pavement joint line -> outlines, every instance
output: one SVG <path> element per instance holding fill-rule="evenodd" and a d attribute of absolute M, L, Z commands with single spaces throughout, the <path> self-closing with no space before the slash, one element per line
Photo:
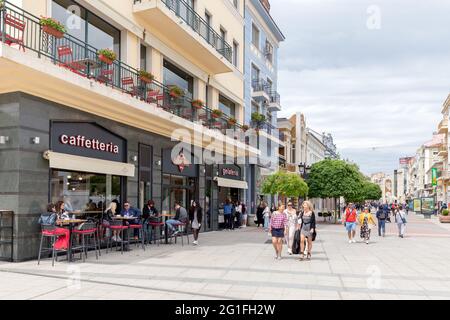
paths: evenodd
<path fill-rule="evenodd" d="M 304 289 L 311 290 L 336 292 L 345 288 L 346 288 L 352 292 L 362 293 L 367 292 L 367 288 L 357 287 L 342 287 L 326 285 L 297 284 L 268 282 L 263 285 L 267 287 L 281 288 Z M 373 289 L 369 289 L 369 292 L 374 293 L 398 294 L 400 292 L 405 295 L 422 296 L 426 293 L 438 296 L 450 297 L 450 291 L 434 291 L 424 290 L 421 292 L 406 290 L 381 289 L 375 288 Z M 88 280 L 80 280 L 85 282 L 103 284 L 125 287 L 129 287 L 147 290 L 163 291 L 168 292 L 186 294 L 193 294 L 185 291 L 166 289 L 161 289 L 150 287 L 145 287 L 133 285 L 127 285 L 116 283 L 94 280 L 90 279 Z M 195 282 L 202 281 L 210 281 L 215 280 L 217 284 L 232 284 L 241 285 L 252 284 L 255 282 L 245 281 L 240 281 L 216 279 L 211 279 L 191 278 L 189 279 Z M 8 271 L 14 273 L 32 275 L 44 277 L 48 277 L 61 279 L 65 279 L 64 277 L 48 275 L 36 274 L 28 272 L 12 271 Z M 162 279 L 154 279 L 157 280 L 170 280 L 174 277 L 165 277 Z M 218 296 L 205 294 L 202 295 L 218 298 Z M 186 281 L 186 279 L 180 278 L 176 279 L 180 281 Z M 261 286 L 258 282 L 257 286 Z M 253 287 L 257 285 L 249 285 Z"/>
<path fill-rule="evenodd" d="M 113 286 L 126 287 L 138 289 L 149 290 L 160 292 L 174 293 L 178 294 L 193 295 L 197 295 L 207 297 L 220 299 L 227 300 L 234 300 L 233 298 L 229 297 L 222 296 L 204 293 L 193 293 L 185 291 L 168 289 L 164 289 L 149 287 L 140 286 L 132 285 L 127 285 L 109 282 L 89 279 L 82 279 L 81 282 L 100 284 Z M 17 271 L 11 270 L 13 271 L 6 271 L 0 270 L 0 272 L 12 273 L 19 274 L 57 279 L 62 279 L 66 280 L 67 278 L 59 276 L 49 275 L 35 274 L 27 272 Z"/>
<path fill-rule="evenodd" d="M 31 300 L 36 299 L 42 296 L 46 296 L 45 295 L 53 293 L 61 290 L 67 288 L 67 286 L 64 286 L 53 290 L 47 291 L 49 292 L 42 293 L 32 297 L 28 298 L 27 299 L 27 300 Z"/>

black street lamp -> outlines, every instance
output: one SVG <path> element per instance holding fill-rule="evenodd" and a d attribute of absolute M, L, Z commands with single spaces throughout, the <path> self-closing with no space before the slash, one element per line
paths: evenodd
<path fill-rule="evenodd" d="M 307 179 L 308 176 L 310 172 L 311 167 L 306 165 L 305 163 L 301 163 L 297 166 L 299 166 L 299 170 L 300 174 L 303 179 Z"/>

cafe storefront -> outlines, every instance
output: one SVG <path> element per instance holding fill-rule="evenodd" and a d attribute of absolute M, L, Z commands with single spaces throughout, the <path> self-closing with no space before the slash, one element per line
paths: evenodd
<path fill-rule="evenodd" d="M 50 121 L 50 150 L 44 153 L 44 157 L 49 160 L 50 174 L 49 201 L 55 203 L 60 200 L 64 201 L 69 212 L 77 213 L 99 218 L 110 202 L 115 201 L 120 205 L 125 197 L 125 187 L 126 177 L 135 177 L 135 166 L 126 162 L 127 145 L 126 140 L 93 122 L 78 122 Z"/>

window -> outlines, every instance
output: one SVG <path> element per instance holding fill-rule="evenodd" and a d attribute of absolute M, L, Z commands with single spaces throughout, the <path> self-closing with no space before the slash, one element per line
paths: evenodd
<path fill-rule="evenodd" d="M 260 32 L 258 28 L 257 28 L 255 24 L 252 24 L 252 42 L 255 47 L 259 49 L 261 47 L 259 46 L 260 42 L 259 43 Z"/>
<path fill-rule="evenodd" d="M 252 108 L 251 112 L 254 113 L 260 112 L 259 111 L 259 107 L 257 103 L 256 102 L 252 102 Z"/>
<path fill-rule="evenodd" d="M 65 22 L 67 29 L 67 33 L 87 43 L 97 49 L 109 48 L 115 52 L 120 59 L 120 31 L 102 19 L 79 5 L 75 2 L 71 0 L 53 0 L 52 5 L 52 17 L 59 21 Z M 79 19 L 74 19 L 73 15 L 77 15 Z M 68 9 L 74 10 L 70 13 Z"/>
<path fill-rule="evenodd" d="M 239 49 L 239 44 L 235 41 L 233 41 L 233 62 L 234 66 L 238 67 L 239 63 L 238 59 Z"/>
<path fill-rule="evenodd" d="M 225 114 L 230 117 L 231 117 L 235 118 L 236 112 L 235 114 L 236 108 L 235 103 L 232 102 L 232 101 L 221 95 L 219 95 L 219 109 Z"/>
<path fill-rule="evenodd" d="M 212 18 L 210 14 L 209 13 L 205 11 L 205 17 L 206 25 L 210 27 L 211 26 L 211 22 Z M 207 28 L 206 34 L 207 32 L 206 39 L 209 42 L 207 43 L 211 43 L 211 30 L 210 32 Z"/>
<path fill-rule="evenodd" d="M 223 49 L 226 47 L 226 38 L 227 34 L 226 30 L 221 27 L 220 29 L 220 33 L 221 39 L 220 48 Z"/>
<path fill-rule="evenodd" d="M 253 64 L 252 63 L 252 67 L 251 74 L 252 82 L 259 82 L 260 74 L 260 70 Z"/>
<path fill-rule="evenodd" d="M 175 85 L 182 89 L 187 93 L 190 98 L 192 98 L 193 90 L 193 77 L 168 61 L 164 59 L 164 84 L 168 86 Z"/>
<path fill-rule="evenodd" d="M 295 151 L 296 147 L 295 144 L 292 144 L 291 149 L 291 161 L 292 163 L 296 163 Z"/>
<path fill-rule="evenodd" d="M 141 44 L 140 51 L 140 70 L 146 70 L 147 68 L 147 50 L 146 46 L 142 45 Z"/>
<path fill-rule="evenodd" d="M 271 43 L 266 39 L 265 50 L 265 55 L 268 61 L 269 60 L 272 64 L 273 60 L 273 47 Z"/>
<path fill-rule="evenodd" d="M 272 91 L 273 82 L 268 78 L 267 79 L 267 85 L 268 91 Z"/>

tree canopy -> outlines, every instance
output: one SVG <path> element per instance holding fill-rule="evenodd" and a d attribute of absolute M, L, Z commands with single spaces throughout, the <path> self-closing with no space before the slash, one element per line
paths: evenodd
<path fill-rule="evenodd" d="M 348 200 L 352 201 L 360 197 L 364 186 L 364 178 L 356 165 L 340 160 L 325 159 L 312 165 L 311 170 L 308 176 L 309 196 L 312 198 L 338 198 L 342 196 L 348 201 Z"/>
<path fill-rule="evenodd" d="M 279 195 L 289 197 L 305 197 L 308 193 L 308 187 L 304 180 L 295 173 L 290 173 L 279 171 L 265 178 L 261 188 L 262 193 L 266 194 L 275 195 Z"/>

